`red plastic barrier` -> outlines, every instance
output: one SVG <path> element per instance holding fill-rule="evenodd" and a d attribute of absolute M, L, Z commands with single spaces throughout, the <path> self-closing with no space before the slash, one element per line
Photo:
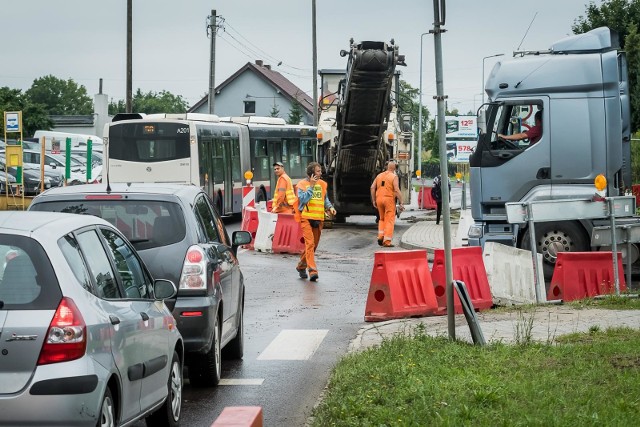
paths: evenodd
<path fill-rule="evenodd" d="M 294 218 L 294 214 L 279 213 L 272 242 L 272 252 L 277 253 L 302 254 L 305 249 L 304 239 L 302 233 L 301 225 Z"/>
<path fill-rule="evenodd" d="M 428 187 L 422 187 L 421 191 L 418 194 L 418 206 L 422 209 L 436 209 L 437 207 L 436 202 L 431 195 L 431 187 L 427 186 Z"/>
<path fill-rule="evenodd" d="M 482 248 L 478 246 L 476 247 L 464 247 L 452 249 L 452 258 L 453 280 L 458 280 L 465 283 L 475 310 L 477 311 L 481 310 L 490 309 L 493 305 L 490 287 L 488 281 L 482 255 Z M 434 285 L 434 289 L 438 304 L 438 308 L 437 315 L 443 315 L 447 313 L 446 300 L 446 277 L 444 253 L 444 249 L 436 249 L 434 255 L 433 265 L 431 273 Z M 457 294 L 454 291 L 454 308 L 456 314 L 462 314 L 463 312 L 461 303 Z"/>
<path fill-rule="evenodd" d="M 250 232 L 252 238 L 251 243 L 243 246 L 244 248 L 253 250 L 256 233 L 259 223 L 257 210 L 254 208 L 249 206 L 245 208 L 244 207 L 242 219 L 241 230 Z"/>
<path fill-rule="evenodd" d="M 557 258 L 551 283 L 547 296 L 547 300 L 556 300 L 571 301 L 600 295 L 611 294 L 615 293 L 615 287 L 613 269 L 612 252 L 602 251 L 594 252 L 559 252 Z M 626 286 L 621 253 L 617 253 L 620 292 L 626 290 Z"/>
<path fill-rule="evenodd" d="M 428 266 L 426 250 L 415 250 L 411 251 L 379 251 L 375 252 L 374 264 L 365 311 L 365 321 L 370 322 L 409 317 L 417 317 L 434 315 L 437 309 L 437 302 Z"/>
<path fill-rule="evenodd" d="M 257 406 L 240 406 L 238 407 L 225 407 L 218 418 L 214 422 L 211 427 L 263 427 L 263 417 L 262 408 Z"/>

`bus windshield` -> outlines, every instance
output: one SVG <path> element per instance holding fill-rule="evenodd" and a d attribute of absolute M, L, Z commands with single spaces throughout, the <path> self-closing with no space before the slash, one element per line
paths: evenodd
<path fill-rule="evenodd" d="M 161 122 L 124 122 L 118 125 L 111 126 L 109 134 L 109 158 L 113 159 L 134 162 L 158 162 L 190 158 L 189 129 L 189 124 L 170 122 L 165 123 Z"/>

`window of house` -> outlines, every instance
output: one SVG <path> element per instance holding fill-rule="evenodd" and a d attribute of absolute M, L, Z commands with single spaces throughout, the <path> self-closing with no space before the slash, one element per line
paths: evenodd
<path fill-rule="evenodd" d="M 244 114 L 255 114 L 256 110 L 256 102 L 254 101 L 244 101 Z"/>

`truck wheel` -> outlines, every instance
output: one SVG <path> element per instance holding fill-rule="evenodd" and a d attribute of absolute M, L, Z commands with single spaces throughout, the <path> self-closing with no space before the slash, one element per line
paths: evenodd
<path fill-rule="evenodd" d="M 571 222 L 566 222 L 552 223 L 548 222 L 536 224 L 536 232 L 537 252 L 543 256 L 543 268 L 545 281 L 550 281 L 552 277 L 558 252 L 581 252 L 590 250 L 590 246 L 584 229 L 578 224 Z M 528 228 L 523 237 L 522 245 L 523 249 L 530 250 L 530 234 Z"/>

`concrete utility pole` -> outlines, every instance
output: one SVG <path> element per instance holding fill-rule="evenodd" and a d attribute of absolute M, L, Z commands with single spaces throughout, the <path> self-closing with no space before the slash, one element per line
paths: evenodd
<path fill-rule="evenodd" d="M 313 112 L 314 116 L 314 126 L 318 126 L 318 98 L 317 67 L 317 50 L 316 27 L 316 0 L 312 0 L 312 40 L 313 62 L 313 92 L 314 108 Z"/>
<path fill-rule="evenodd" d="M 421 34 L 420 53 L 420 61 L 419 92 L 419 117 L 418 140 L 418 151 L 417 155 L 418 161 L 418 165 L 417 169 L 421 171 L 422 161 L 421 163 L 422 147 L 422 108 L 423 110 L 422 102 L 422 98 L 423 88 L 422 84 L 423 72 L 423 37 L 430 33 L 426 32 Z M 422 177 L 422 173 L 420 176 Z M 419 205 L 419 209 L 421 208 Z"/>
<path fill-rule="evenodd" d="M 215 90 L 215 43 L 217 32 L 217 27 L 216 18 L 217 20 L 216 10 L 212 10 L 208 27 L 208 33 L 210 34 L 211 40 L 210 47 L 211 45 L 210 56 L 210 74 L 209 83 L 208 104 L 208 108 L 209 114 L 214 114 Z"/>
<path fill-rule="evenodd" d="M 127 37 L 126 78 L 126 112 L 131 114 L 132 110 L 132 0 L 127 0 Z"/>
<path fill-rule="evenodd" d="M 442 179 L 442 206 L 445 259 L 446 293 L 448 325 L 449 338 L 455 341 L 455 319 L 452 263 L 451 230 L 448 178 L 448 164 L 446 144 L 445 104 L 447 97 L 444 93 L 443 76 L 442 47 L 441 34 L 446 31 L 442 27 L 445 23 L 445 0 L 433 0 L 434 10 L 434 27 L 431 31 L 434 35 L 436 87 L 437 113 L 437 125 L 439 141 L 440 163 L 440 171 Z"/>

